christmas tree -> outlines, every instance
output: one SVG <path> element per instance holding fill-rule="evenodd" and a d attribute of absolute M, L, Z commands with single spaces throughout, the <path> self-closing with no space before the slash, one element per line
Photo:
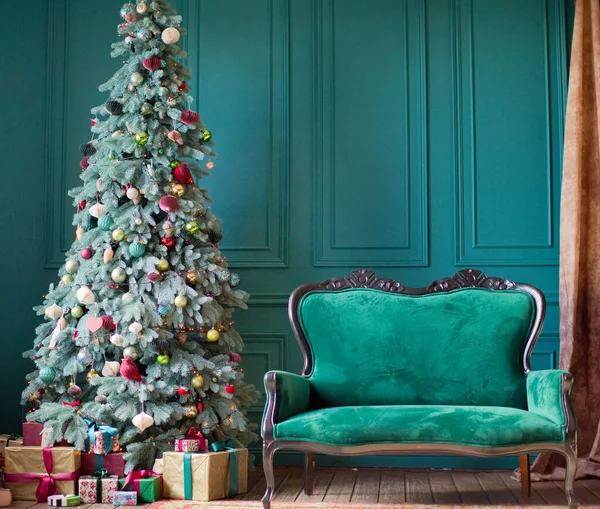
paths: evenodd
<path fill-rule="evenodd" d="M 190 70 L 181 63 L 186 56 L 179 43 L 181 19 L 165 0 L 141 0 L 120 9 L 124 22 L 117 28 L 121 40 L 113 45 L 112 57 L 123 59 L 123 66 L 99 90 L 111 92 L 104 104 L 92 110 L 92 140 L 81 145 L 81 185 L 69 193 L 77 210 L 74 215 L 75 237 L 56 285 L 51 285 L 42 305 L 35 310 L 47 319 L 37 329 L 33 348 L 23 354 L 35 361 L 37 369 L 28 375 L 22 400 L 29 410 L 28 420 L 42 421 L 51 432 L 51 441 L 65 439 L 84 451 L 90 422 L 118 428 L 128 468 L 150 468 L 160 452 L 173 449 L 173 440 L 195 426 L 210 441 L 233 439 L 235 445 L 246 446 L 257 438 L 242 408 L 256 401 L 258 394 L 253 385 L 245 384 L 239 364 L 243 344 L 231 321 L 233 308 L 246 308 L 247 293 L 237 288 L 240 276 L 230 272 L 218 246 L 222 236 L 218 219 L 208 210 L 209 196 L 197 183 L 214 168 L 211 133 L 190 106 Z"/>

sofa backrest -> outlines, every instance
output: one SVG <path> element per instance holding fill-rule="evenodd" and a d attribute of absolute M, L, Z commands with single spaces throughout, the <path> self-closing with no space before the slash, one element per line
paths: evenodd
<path fill-rule="evenodd" d="M 331 291 L 315 289 L 304 294 L 297 303 L 297 320 L 307 343 L 310 370 L 307 374 L 310 378 L 318 406 L 385 405 L 468 405 L 527 408 L 523 354 L 536 314 L 536 304 L 532 296 L 525 291 L 466 288 L 422 295 L 408 295 L 368 288 L 351 288 Z"/>

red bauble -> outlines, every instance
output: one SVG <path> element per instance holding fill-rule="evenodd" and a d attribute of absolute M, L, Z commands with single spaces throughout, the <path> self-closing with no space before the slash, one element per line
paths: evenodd
<path fill-rule="evenodd" d="M 78 204 L 78 210 L 80 211 L 84 210 L 87 204 L 86 200 L 81 200 Z"/>
<path fill-rule="evenodd" d="M 115 282 L 113 281 L 109 281 L 108 286 L 111 289 L 115 289 L 117 286 Z"/>
<path fill-rule="evenodd" d="M 174 196 L 168 195 L 162 197 L 159 201 L 159 207 L 162 211 L 167 212 L 173 212 L 179 209 L 179 200 Z"/>
<path fill-rule="evenodd" d="M 90 259 L 93 255 L 93 253 L 91 249 L 89 248 L 85 248 L 80 251 L 80 256 L 84 259 Z"/>
<path fill-rule="evenodd" d="M 94 118 L 90 120 L 92 126 L 95 126 L 97 123 L 98 119 Z"/>
<path fill-rule="evenodd" d="M 187 110 L 181 114 L 181 121 L 186 124 L 189 125 L 193 125 L 198 123 L 200 118 L 198 113 L 192 110 Z"/>
<path fill-rule="evenodd" d="M 184 80 L 178 88 L 178 92 L 179 90 L 180 92 L 185 91 L 187 87 L 187 84 Z"/>
<path fill-rule="evenodd" d="M 229 351 L 227 355 L 228 355 L 230 361 L 232 362 L 239 363 L 237 364 L 241 363 L 242 359 L 241 355 L 237 353 L 230 351 Z"/>
<path fill-rule="evenodd" d="M 108 331 L 112 331 L 116 329 L 116 325 L 111 315 L 106 315 L 102 317 L 102 327 Z"/>
<path fill-rule="evenodd" d="M 43 395 L 45 393 L 45 389 L 41 388 L 39 389 L 37 390 L 39 391 L 37 391 L 39 395 Z"/>
<path fill-rule="evenodd" d="M 232 385 L 227 385 L 225 388 L 225 392 L 229 394 L 233 394 L 235 391 L 235 387 Z"/>
<path fill-rule="evenodd" d="M 161 281 L 162 280 L 162 276 L 160 273 L 156 272 L 150 272 L 147 277 L 149 282 L 153 282 L 152 283 Z"/>
<path fill-rule="evenodd" d="M 172 249 L 175 245 L 176 241 L 175 237 L 164 237 L 161 239 L 161 243 L 169 249 Z"/>
<path fill-rule="evenodd" d="M 162 67 L 162 63 L 160 59 L 156 57 L 151 57 L 144 60 L 143 63 L 144 68 L 152 72 L 157 70 L 161 68 Z"/>
<path fill-rule="evenodd" d="M 204 404 L 200 401 L 199 401 L 196 406 L 197 406 L 198 413 L 202 413 L 204 409 Z"/>
<path fill-rule="evenodd" d="M 90 158 L 86 157 L 80 161 L 80 166 L 82 170 L 86 170 L 89 166 L 89 159 Z"/>
<path fill-rule="evenodd" d="M 177 391 L 180 396 L 184 396 L 189 394 L 190 392 L 191 391 L 187 388 L 182 386 L 178 388 Z"/>
<path fill-rule="evenodd" d="M 178 182 L 182 184 L 193 184 L 193 179 L 191 173 L 187 164 L 183 163 L 177 166 L 174 170 L 173 175 Z"/>
<path fill-rule="evenodd" d="M 79 331 L 78 330 L 74 330 L 72 335 L 74 339 L 77 339 Z"/>

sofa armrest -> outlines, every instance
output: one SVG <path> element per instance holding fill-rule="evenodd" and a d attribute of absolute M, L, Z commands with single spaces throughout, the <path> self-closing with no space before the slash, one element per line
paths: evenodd
<path fill-rule="evenodd" d="M 571 420 L 571 410 L 570 395 L 572 384 L 572 375 L 566 371 L 558 370 L 541 370 L 537 371 L 532 371 L 527 374 L 527 394 L 528 410 L 532 412 L 547 418 L 556 423 L 566 428 Z"/>
<path fill-rule="evenodd" d="M 263 418 L 262 428 L 263 438 L 265 432 L 269 426 L 272 433 L 272 424 L 281 422 L 293 416 L 304 412 L 308 410 L 310 394 L 310 383 L 308 379 L 303 376 L 283 371 L 268 371 L 264 379 L 267 401 Z"/>

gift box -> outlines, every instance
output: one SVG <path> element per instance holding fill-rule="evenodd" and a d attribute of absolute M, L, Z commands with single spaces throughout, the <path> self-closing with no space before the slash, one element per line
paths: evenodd
<path fill-rule="evenodd" d="M 114 494 L 119 488 L 119 480 L 117 476 L 111 476 L 104 471 L 92 476 L 82 476 L 79 480 L 79 494 L 83 503 L 103 503 L 108 504 L 113 503 Z"/>
<path fill-rule="evenodd" d="M 111 452 L 119 452 L 119 435 L 117 429 L 106 425 L 98 425 L 90 420 L 86 420 L 88 427 L 88 436 L 90 444 L 90 452 L 94 454 L 107 454 Z"/>
<path fill-rule="evenodd" d="M 106 470 L 111 475 L 117 476 L 118 478 L 125 477 L 125 461 L 123 453 L 117 453 L 101 454 L 83 453 L 81 456 L 81 471 L 82 475 L 92 475 L 96 472 Z"/>
<path fill-rule="evenodd" d="M 0 488 L 0 507 L 7 507 L 11 505 L 12 503 L 12 495 L 10 491 L 11 490 Z"/>
<path fill-rule="evenodd" d="M 124 490 L 131 490 L 136 492 L 138 502 L 154 502 L 160 500 L 162 497 L 162 484 L 163 486 L 162 476 L 153 471 L 142 470 L 132 472 L 125 478 L 119 481 L 120 487 Z"/>
<path fill-rule="evenodd" d="M 118 491 L 114 493 L 113 501 L 113 505 L 118 506 L 133 506 L 137 505 L 137 493 L 133 491 Z"/>
<path fill-rule="evenodd" d="M 186 438 L 178 439 L 175 440 L 175 451 L 180 452 L 195 452 L 206 451 L 206 440 L 201 432 L 197 431 L 193 426 L 188 432 Z"/>
<path fill-rule="evenodd" d="M 81 497 L 77 495 L 52 495 L 48 497 L 48 502 L 47 502 L 49 506 L 62 507 L 71 507 L 81 505 Z"/>
<path fill-rule="evenodd" d="M 67 447 L 44 448 L 38 447 L 6 447 L 5 486 L 10 489 L 15 500 L 34 500 L 45 503 L 48 497 L 58 492 L 67 493 L 76 493 L 80 471 L 81 455 L 75 448 Z"/>
<path fill-rule="evenodd" d="M 43 424 L 36 422 L 24 422 L 22 427 L 23 433 L 23 446 L 27 446 L 48 447 L 52 446 L 61 447 L 68 447 L 70 444 L 64 439 L 57 442 L 53 442 L 49 439 L 53 429 L 49 427 L 45 428 Z"/>
<path fill-rule="evenodd" d="M 0 468 L 3 468 L 5 464 L 5 450 L 7 446 L 14 447 L 20 447 L 23 445 L 22 438 L 15 435 L 1 434 L 0 437 Z"/>
<path fill-rule="evenodd" d="M 248 456 L 248 449 L 238 449 L 228 448 L 224 451 L 199 454 L 175 452 L 163 452 L 163 489 L 165 498 L 207 501 L 230 497 L 247 492 Z"/>
<path fill-rule="evenodd" d="M 162 475 L 164 470 L 163 463 L 163 459 L 161 458 L 155 460 L 152 470 L 158 475 Z"/>

